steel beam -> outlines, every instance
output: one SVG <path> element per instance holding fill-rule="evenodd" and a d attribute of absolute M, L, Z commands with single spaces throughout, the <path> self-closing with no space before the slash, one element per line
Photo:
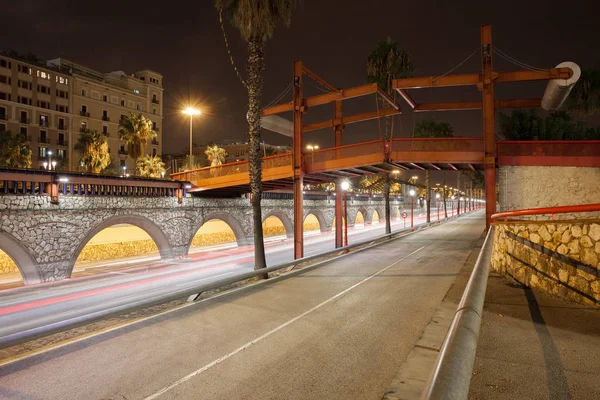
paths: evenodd
<path fill-rule="evenodd" d="M 466 101 L 464 102 L 450 102 L 428 103 L 422 103 L 417 105 L 414 110 L 416 112 L 441 111 L 466 110 L 477 110 L 482 109 L 483 105 L 482 101 Z M 511 108 L 534 107 L 539 107 L 541 104 L 541 98 L 532 98 L 530 99 L 521 99 L 499 100 L 495 100 L 495 108 Z"/>
<path fill-rule="evenodd" d="M 415 109 L 417 105 L 417 104 L 412 98 L 406 91 L 406 90 L 401 89 L 397 89 L 398 92 L 410 106 L 413 109 Z"/>
<path fill-rule="evenodd" d="M 374 111 L 357 114 L 350 116 L 323 121 L 317 123 L 307 124 L 302 127 L 302 131 L 305 132 L 334 127 L 337 125 L 345 125 L 349 124 L 388 116 L 393 115 L 400 114 L 400 111 L 396 110 L 392 108 L 393 109 L 385 109 L 377 111 Z"/>
<path fill-rule="evenodd" d="M 535 70 L 536 71 L 527 70 L 500 72 L 494 73 L 495 77 L 495 83 L 528 81 L 542 80 L 557 79 L 568 79 L 572 76 L 573 72 L 570 68 L 551 68 L 553 69 Z"/>
<path fill-rule="evenodd" d="M 395 79 L 393 82 L 393 87 L 395 90 L 431 87 L 443 87 L 456 86 L 477 85 L 480 81 L 480 74 L 476 73 L 466 74 L 442 76 L 419 77 L 411 78 Z"/>
<path fill-rule="evenodd" d="M 307 67 L 303 64 L 303 72 L 308 76 L 317 82 L 321 85 L 332 91 L 338 91 L 338 89 Z"/>

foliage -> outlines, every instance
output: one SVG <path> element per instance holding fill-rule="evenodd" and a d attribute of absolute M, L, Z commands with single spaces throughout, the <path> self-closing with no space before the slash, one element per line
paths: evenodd
<path fill-rule="evenodd" d="M 584 118 L 596 114 L 600 109 L 600 70 L 592 69 L 582 70 L 582 74 L 580 78 L 573 88 L 565 103 L 567 110 L 571 111 Z"/>
<path fill-rule="evenodd" d="M 226 158 L 227 154 L 226 150 L 216 145 L 208 145 L 204 153 L 207 157 L 208 161 L 210 162 L 210 166 L 218 166 L 223 164 Z"/>
<path fill-rule="evenodd" d="M 414 137 L 453 137 L 453 128 L 449 123 L 445 122 L 438 122 L 430 119 L 426 119 L 417 123 L 414 128 Z"/>
<path fill-rule="evenodd" d="M 2 131 L 0 134 L 0 167 L 7 168 L 31 168 L 31 158 L 32 152 L 27 143 L 27 136 L 19 132 L 14 134 L 10 131 Z"/>
<path fill-rule="evenodd" d="M 276 148 L 268 146 L 264 149 L 265 158 L 266 157 L 273 156 L 279 154 L 279 153 Z"/>
<path fill-rule="evenodd" d="M 189 168 L 189 157 L 186 157 L 181 167 L 181 171 L 182 170 L 199 169 L 207 166 L 206 163 L 201 160 L 198 160 L 195 156 L 193 163 L 192 168 Z"/>
<path fill-rule="evenodd" d="M 386 41 L 379 41 L 376 46 L 375 50 L 371 52 L 367 59 L 367 82 L 376 84 L 389 94 L 393 93 L 392 82 L 395 79 L 406 78 L 412 76 L 413 66 L 408 53 L 403 50 L 398 48 L 398 42 L 393 41 L 389 36 Z"/>
<path fill-rule="evenodd" d="M 527 111 L 521 110 L 516 110 L 509 115 L 501 113 L 499 117 L 500 134 L 507 140 L 591 140 L 600 138 L 600 129 L 586 128 L 582 122 L 574 121 L 571 115 L 565 111 L 559 111 L 551 114 L 545 118 L 540 117 L 533 108 Z"/>
<path fill-rule="evenodd" d="M 465 172 L 464 174 L 466 178 L 466 181 L 471 183 L 473 188 L 484 188 L 485 186 L 485 179 L 484 174 L 480 171 L 472 171 L 468 172 Z"/>
<path fill-rule="evenodd" d="M 107 167 L 111 162 L 108 145 L 104 135 L 95 130 L 91 130 L 87 132 L 80 133 L 78 140 L 74 147 L 74 149 L 80 153 L 81 157 L 79 162 L 86 166 L 87 172 L 99 173 Z"/>
<path fill-rule="evenodd" d="M 137 159 L 144 156 L 145 152 L 145 148 L 148 141 L 157 138 L 157 133 L 152 128 L 152 121 L 141 114 L 137 114 L 131 113 L 130 115 L 125 117 L 119 121 L 119 138 L 127 141 L 127 151 L 129 156 L 134 159 Z"/>
<path fill-rule="evenodd" d="M 136 169 L 137 175 L 141 177 L 152 178 L 160 178 L 165 171 L 165 164 L 159 156 L 146 155 L 146 156 L 137 159 L 136 164 Z"/>
<path fill-rule="evenodd" d="M 279 23 L 290 24 L 291 20 L 291 14 L 295 1 L 291 0 L 216 0 L 215 4 L 220 13 L 225 12 L 234 27 L 239 30 L 243 39 L 248 43 L 246 88 L 248 92 L 248 111 L 245 116 L 248 122 L 249 150 L 249 165 L 251 196 L 251 202 L 253 209 L 254 244 L 255 252 L 255 269 L 261 269 L 266 267 L 262 226 L 261 200 L 262 196 L 262 156 L 260 151 L 261 113 L 262 92 L 263 88 L 264 52 L 265 42 L 273 36 L 275 28 Z"/>

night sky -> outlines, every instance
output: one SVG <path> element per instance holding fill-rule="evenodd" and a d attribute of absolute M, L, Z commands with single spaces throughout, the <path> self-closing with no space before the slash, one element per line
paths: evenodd
<path fill-rule="evenodd" d="M 591 0 L 556 1 L 508 0 L 500 2 L 465 1 L 398 1 L 304 0 L 297 3 L 290 28 L 279 27 L 266 49 L 264 105 L 276 97 L 291 81 L 292 61 L 300 59 L 313 70 L 340 88 L 365 84 L 365 60 L 377 42 L 389 36 L 411 55 L 415 67 L 414 76 L 440 75 L 459 63 L 479 46 L 480 24 L 492 23 L 494 44 L 509 55 L 530 65 L 547 68 L 567 60 L 576 62 L 583 68 L 600 68 L 599 29 Z M 1 49 L 35 54 L 44 59 L 61 56 L 101 71 L 125 70 L 128 74 L 145 67 L 163 73 L 165 90 L 164 153 L 184 152 L 188 138 L 188 125 L 179 110 L 190 102 L 203 110 L 205 114 L 195 120 L 194 142 L 200 144 L 227 139 L 245 140 L 246 93 L 229 64 L 213 0 L 161 2 L 104 1 L 100 2 L 4 0 L 0 3 L 3 17 L 0 25 Z M 479 110 L 462 112 L 418 114 L 415 119 L 432 118 L 451 122 L 458 136 L 481 136 L 481 118 Z M 412 91 L 415 101 L 475 100 L 480 98 L 475 87 Z M 496 86 L 497 98 L 541 97 L 545 83 Z M 344 143 L 379 138 L 376 122 L 350 125 L 344 134 Z M 238 68 L 245 70 L 245 44 L 236 30 L 226 22 L 226 30 Z M 376 109 L 374 97 L 344 102 L 344 113 L 364 112 Z M 328 147 L 334 140 L 330 130 L 306 133 L 306 141 Z M 411 136 L 413 117 L 407 104 L 403 103 L 402 132 L 396 129 L 395 136 Z M 331 105 L 309 111 L 306 122 L 331 118 Z M 478 53 L 455 73 L 477 72 L 481 66 Z M 266 131 L 263 136 L 268 144 L 290 144 L 292 140 Z M 521 69 L 495 57 L 495 69 L 499 71 Z M 318 94 L 318 88 L 308 87 L 307 95 Z"/>

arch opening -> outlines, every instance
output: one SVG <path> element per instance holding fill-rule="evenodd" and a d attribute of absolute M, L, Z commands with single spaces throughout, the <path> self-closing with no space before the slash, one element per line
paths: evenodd
<path fill-rule="evenodd" d="M 80 272 L 91 268 L 106 267 L 116 263 L 121 264 L 125 264 L 150 259 L 156 259 L 160 258 L 160 252 L 157 243 L 147 231 L 136 225 L 124 223 L 115 223 L 115 224 L 105 227 L 97 232 L 88 240 L 84 244 L 77 255 L 73 268 L 73 273 Z"/>
<path fill-rule="evenodd" d="M 332 230 L 335 231 L 336 227 L 336 218 L 334 215 L 332 223 Z M 344 217 L 342 217 L 342 227 L 346 226 L 345 225 L 345 221 L 346 222 Z"/>
<path fill-rule="evenodd" d="M 306 215 L 306 216 L 303 223 L 303 229 L 305 233 L 319 231 L 321 230 L 321 224 L 319 220 L 315 214 L 311 213 L 310 213 Z"/>
<path fill-rule="evenodd" d="M 359 210 L 356 215 L 355 220 L 355 225 L 365 224 L 363 223 L 365 222 L 363 212 Z"/>
<path fill-rule="evenodd" d="M 380 218 L 379 214 L 377 210 L 374 210 L 373 213 L 371 221 L 372 224 L 379 224 L 380 222 Z"/>
<path fill-rule="evenodd" d="M 263 237 L 268 238 L 282 236 L 286 235 L 286 229 L 281 219 L 273 215 L 271 215 L 264 220 L 262 225 L 263 229 Z"/>
<path fill-rule="evenodd" d="M 0 284 L 13 286 L 11 285 L 19 286 L 24 283 L 24 279 L 19 268 L 17 264 L 10 255 L 1 249 L 0 250 Z"/>
<path fill-rule="evenodd" d="M 193 236 L 190 247 L 190 251 L 197 250 L 201 250 L 205 248 L 217 246 L 237 246 L 238 244 L 237 238 L 233 229 L 227 222 L 219 218 L 214 218 L 203 223 Z"/>

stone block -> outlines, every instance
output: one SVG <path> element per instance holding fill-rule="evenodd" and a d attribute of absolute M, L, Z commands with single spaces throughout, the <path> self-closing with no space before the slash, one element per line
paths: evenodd
<path fill-rule="evenodd" d="M 567 244 L 570 242 L 572 237 L 571 236 L 570 230 L 565 230 L 562 235 L 561 238 L 561 242 L 565 244 Z"/>
<path fill-rule="evenodd" d="M 580 251 L 580 246 L 579 241 L 575 239 L 576 240 L 571 241 L 568 246 L 570 255 L 571 254 L 578 254 Z"/>
<path fill-rule="evenodd" d="M 556 251 L 560 254 L 562 255 L 566 255 L 568 252 L 568 247 L 564 244 L 560 244 L 557 249 Z"/>
<path fill-rule="evenodd" d="M 548 224 L 546 225 L 545 225 L 549 233 L 552 234 L 556 231 L 556 226 L 553 224 Z"/>
<path fill-rule="evenodd" d="M 564 283 L 567 283 L 569 279 L 569 275 L 567 271 L 565 270 L 560 270 L 558 276 L 559 276 L 559 280 Z"/>
<path fill-rule="evenodd" d="M 569 229 L 569 225 L 565 224 L 559 224 L 557 228 L 557 232 L 561 234 L 568 230 Z"/>
<path fill-rule="evenodd" d="M 581 262 L 582 262 L 587 265 L 596 268 L 598 268 L 598 254 L 593 250 L 595 249 L 587 248 L 583 248 L 581 254 Z"/>
<path fill-rule="evenodd" d="M 534 243 L 539 244 L 543 244 L 543 241 L 540 235 L 536 233 L 530 233 L 530 237 L 529 240 Z"/>
<path fill-rule="evenodd" d="M 591 283 L 591 287 L 593 292 L 596 294 L 600 294 L 600 279 L 597 279 Z"/>
<path fill-rule="evenodd" d="M 583 236 L 579 239 L 581 246 L 588 248 L 593 247 L 593 243 L 589 236 Z"/>
<path fill-rule="evenodd" d="M 592 240 L 593 239 L 595 241 L 599 241 L 600 239 L 600 224 L 594 224 L 596 223 L 592 224 L 591 223 L 590 229 L 588 234 Z"/>
<path fill-rule="evenodd" d="M 528 225 L 528 231 L 531 233 L 537 233 L 540 228 L 540 226 L 536 224 L 532 224 Z"/>
<path fill-rule="evenodd" d="M 576 238 L 578 238 L 582 236 L 582 231 L 581 226 L 577 225 L 572 225 L 570 231 L 571 229 L 571 235 Z"/>

